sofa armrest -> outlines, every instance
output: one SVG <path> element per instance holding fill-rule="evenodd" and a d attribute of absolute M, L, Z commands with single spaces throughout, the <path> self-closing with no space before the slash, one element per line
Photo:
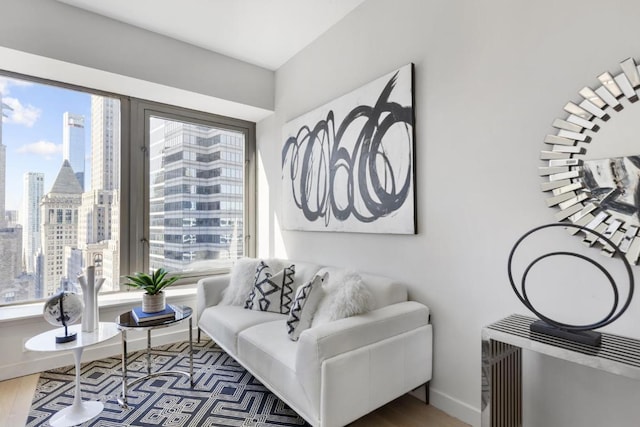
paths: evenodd
<path fill-rule="evenodd" d="M 320 363 L 324 360 L 349 351 L 354 350 L 429 324 L 429 308 L 413 300 L 394 304 L 363 314 L 331 322 L 303 331 L 300 336 L 296 360 L 296 368 L 308 365 L 309 361 L 314 359 Z"/>
<path fill-rule="evenodd" d="M 221 301 L 223 290 L 228 286 L 230 278 L 230 274 L 226 274 L 216 275 L 201 279 L 197 283 L 197 315 L 199 319 L 205 309 L 210 306 L 216 305 Z"/>
<path fill-rule="evenodd" d="M 367 397 L 371 382 L 363 381 L 371 376 L 371 371 L 385 371 L 385 380 L 388 376 L 401 383 L 384 391 L 396 397 L 409 390 L 427 381 L 431 376 L 432 344 L 432 330 L 429 321 L 429 307 L 416 302 L 407 301 L 379 308 L 368 313 L 338 320 L 303 331 L 300 337 L 296 354 L 296 375 L 300 380 L 310 402 L 320 402 L 320 407 L 316 408 L 325 418 L 338 420 L 334 425 L 344 425 L 376 407 L 369 405 L 381 398 L 384 403 L 392 399 L 376 396 L 362 399 L 368 402 L 364 409 L 356 405 L 348 409 L 349 394 L 355 392 Z M 343 400 L 347 408 L 331 414 L 336 400 Z M 347 381 L 364 382 L 353 390 L 341 383 Z M 357 375 L 356 371 L 367 372 L 361 375 Z M 397 363 L 388 362 L 397 358 Z"/>

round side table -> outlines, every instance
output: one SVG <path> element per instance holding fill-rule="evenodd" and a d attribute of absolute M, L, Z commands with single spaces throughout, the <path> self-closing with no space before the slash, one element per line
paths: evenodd
<path fill-rule="evenodd" d="M 82 325 L 78 324 L 69 326 L 69 332 L 77 332 L 77 340 L 65 343 L 56 343 L 56 336 L 61 334 L 64 329 L 60 328 L 44 332 L 29 339 L 25 344 L 25 348 L 30 351 L 49 352 L 72 351 L 74 356 L 75 366 L 75 394 L 73 404 L 59 411 L 50 418 L 49 424 L 54 427 L 65 427 L 78 425 L 95 417 L 104 409 L 103 403 L 95 401 L 82 401 L 80 384 L 81 359 L 84 348 L 106 341 L 118 335 L 119 331 L 116 324 L 112 322 L 100 322 L 98 328 L 92 332 L 82 332 Z"/>
<path fill-rule="evenodd" d="M 127 392 L 128 388 L 139 382 L 143 381 L 149 378 L 164 375 L 183 375 L 189 378 L 191 386 L 193 387 L 193 350 L 192 327 L 192 318 L 193 310 L 187 306 L 171 304 L 175 313 L 175 317 L 168 319 L 146 322 L 138 322 L 131 311 L 119 315 L 116 319 L 117 328 L 120 330 L 122 341 L 122 372 L 123 376 L 122 385 L 122 395 L 118 402 L 123 407 L 127 407 Z M 173 326 L 185 321 L 188 320 L 189 352 L 189 371 L 173 370 L 163 370 L 151 373 L 151 331 L 157 329 Z M 147 331 L 147 346 L 146 350 L 147 368 L 147 375 L 136 379 L 128 383 L 127 380 L 127 330 Z"/>

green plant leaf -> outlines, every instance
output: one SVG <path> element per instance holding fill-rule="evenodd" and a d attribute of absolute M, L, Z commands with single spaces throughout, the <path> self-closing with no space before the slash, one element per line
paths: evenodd
<path fill-rule="evenodd" d="M 175 282 L 181 277 L 177 276 L 166 278 L 168 271 L 162 268 L 159 268 L 151 274 L 139 272 L 131 276 L 124 276 L 130 281 L 124 285 L 144 290 L 147 293 L 153 295 L 158 293 Z"/>

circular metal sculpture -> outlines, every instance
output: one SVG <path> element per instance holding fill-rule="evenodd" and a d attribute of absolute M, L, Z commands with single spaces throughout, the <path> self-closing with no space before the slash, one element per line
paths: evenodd
<path fill-rule="evenodd" d="M 607 325 L 618 319 L 629 307 L 634 291 L 634 278 L 631 266 L 624 253 L 605 235 L 582 226 L 568 223 L 554 223 L 537 227 L 529 231 L 517 240 L 509 254 L 508 263 L 508 277 L 512 288 L 521 302 L 541 320 L 533 323 L 530 327 L 532 331 L 539 332 L 560 337 L 585 344 L 600 346 L 600 334 L 592 331 Z M 541 261 L 556 256 L 566 256 L 573 257 L 589 263 L 597 268 L 607 279 L 612 288 L 614 299 L 612 308 L 605 317 L 598 321 L 590 324 L 576 325 L 557 321 L 543 314 L 533 306 L 527 294 L 527 277 L 532 268 Z M 537 257 L 525 267 L 518 287 L 514 279 L 512 266 L 515 254 L 523 242 L 533 234 L 544 229 L 557 227 L 570 228 L 590 234 L 602 243 L 614 256 L 618 256 L 623 264 L 628 277 L 628 296 L 622 301 L 620 300 L 619 289 L 614 279 L 607 269 L 593 259 L 578 253 L 566 251 L 550 252 Z"/>
<path fill-rule="evenodd" d="M 76 333 L 68 333 L 68 325 L 75 323 L 82 316 L 83 308 L 83 302 L 80 296 L 71 292 L 61 292 L 48 299 L 45 304 L 43 314 L 46 321 L 53 325 L 64 327 L 64 335 L 56 336 L 56 343 L 70 342 L 76 339 Z"/>
<path fill-rule="evenodd" d="M 594 88 L 584 87 L 579 93 L 582 99 L 579 103 L 569 102 L 563 107 L 567 115 L 555 120 L 552 125 L 557 133 L 546 135 L 544 142 L 550 146 L 541 152 L 540 159 L 547 162 L 546 166 L 540 167 L 539 174 L 548 180 L 542 183 L 541 190 L 550 194 L 546 204 L 550 207 L 559 207 L 560 211 L 555 214 L 556 220 L 570 222 L 598 232 L 612 240 L 616 245 L 604 247 L 603 252 L 609 256 L 613 255 L 611 248 L 618 245 L 620 250 L 633 264 L 637 264 L 640 256 L 640 205 L 640 155 L 589 160 L 584 157 L 592 135 L 617 112 L 625 106 L 638 100 L 636 89 L 640 88 L 640 74 L 633 58 L 628 58 L 620 63 L 621 72 L 616 75 L 606 72 L 598 76 L 599 85 Z M 587 243 L 593 246 L 599 239 L 587 239 Z"/>

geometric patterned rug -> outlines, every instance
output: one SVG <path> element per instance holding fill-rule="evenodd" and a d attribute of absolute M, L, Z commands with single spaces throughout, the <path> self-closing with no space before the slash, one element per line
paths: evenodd
<path fill-rule="evenodd" d="M 231 426 L 252 427 L 275 426 L 310 426 L 306 422 L 266 388 L 234 360 L 210 340 L 203 340 L 199 343 L 193 342 L 193 361 L 194 385 L 191 389 L 187 376 L 171 375 L 154 377 L 138 383 L 128 389 L 127 398 L 128 408 L 123 408 L 116 402 L 121 393 L 122 379 L 121 358 L 113 357 L 81 364 L 81 384 L 82 400 L 99 400 L 105 405 L 103 412 L 95 418 L 82 424 L 83 427 L 93 426 L 110 427 L 180 426 L 215 427 Z M 27 421 L 27 427 L 49 426 L 48 419 L 59 410 L 73 403 L 75 383 L 75 369 L 73 365 L 41 373 Z M 152 371 L 174 369 L 189 371 L 188 345 L 186 341 L 152 348 Z M 138 377 L 145 376 L 147 372 L 145 350 L 129 354 L 128 375 L 129 382 Z"/>

